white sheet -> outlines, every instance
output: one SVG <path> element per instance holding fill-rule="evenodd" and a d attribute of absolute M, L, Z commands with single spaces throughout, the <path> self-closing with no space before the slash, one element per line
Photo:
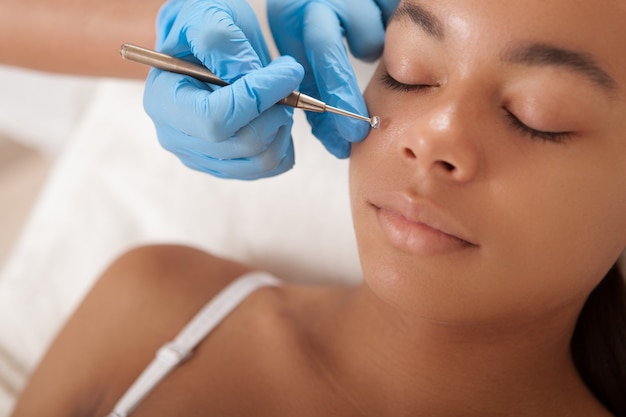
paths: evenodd
<path fill-rule="evenodd" d="M 93 78 L 68 76 L 31 71 L 8 66 L 0 65 L 0 135 L 20 142 L 52 157 L 59 156 L 70 137 L 70 133 L 81 118 L 86 106 L 92 98 L 97 81 Z"/>

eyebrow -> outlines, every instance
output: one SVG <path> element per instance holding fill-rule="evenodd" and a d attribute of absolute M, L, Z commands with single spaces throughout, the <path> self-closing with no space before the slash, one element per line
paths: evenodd
<path fill-rule="evenodd" d="M 516 46 L 506 50 L 502 57 L 503 61 L 511 63 L 532 66 L 552 66 L 563 67 L 582 75 L 593 83 L 610 93 L 615 93 L 618 89 L 618 84 L 597 62 L 591 54 L 562 48 L 553 45 L 542 43 L 532 43 L 532 44 Z"/>
<path fill-rule="evenodd" d="M 508 48 L 501 57 L 503 62 L 531 66 L 549 66 L 565 68 L 584 77 L 611 95 L 619 90 L 618 83 L 598 63 L 591 54 L 567 49 L 544 43 L 531 43 Z M 418 26 L 426 33 L 435 39 L 442 42 L 445 38 L 444 23 L 434 14 L 422 6 L 409 1 L 402 1 L 389 21 L 407 18 Z"/>
<path fill-rule="evenodd" d="M 407 17 L 417 25 L 421 27 L 425 32 L 440 41 L 444 39 L 445 35 L 442 22 L 439 18 L 421 6 L 413 3 L 403 1 L 397 8 L 393 15 L 391 17 L 389 21 L 398 20 L 404 17 Z"/>

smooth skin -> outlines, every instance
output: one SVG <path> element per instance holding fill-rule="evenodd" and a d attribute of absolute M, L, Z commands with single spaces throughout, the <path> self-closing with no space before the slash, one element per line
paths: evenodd
<path fill-rule="evenodd" d="M 154 22 L 159 9 L 164 0 L 131 1 L 119 0 L 99 1 L 77 0 L 60 0 L 51 2 L 46 0 L 0 0 L 0 50 L 0 63 L 43 71 L 79 75 L 136 78 L 144 78 L 149 71 L 141 66 L 123 61 L 119 54 L 120 44 L 128 42 L 149 46 L 154 45 Z"/>
<path fill-rule="evenodd" d="M 174 371 L 132 416 L 270 415 L 413 416 L 445 417 L 472 416 L 611 416 L 584 386 L 568 354 L 572 330 L 584 301 L 626 246 L 626 59 L 621 52 L 626 44 L 626 9 L 622 1 L 531 0 L 526 2 L 491 0 L 404 0 L 389 26 L 383 59 L 365 94 L 371 112 L 381 116 L 382 124 L 364 142 L 354 145 L 351 158 L 351 195 L 355 228 L 363 270 L 364 282 L 356 288 L 286 286 L 256 291 L 201 344 L 193 358 Z M 162 246 L 141 248 L 122 257 L 105 273 L 54 343 L 25 390 L 14 416 L 105 415 L 152 357 L 160 345 L 171 339 L 214 293 L 248 268 L 189 248 Z M 563 64 L 563 57 L 586 57 L 586 66 Z M 526 47 L 537 44 L 555 47 L 550 50 Z M 583 55 L 556 53 L 555 48 Z"/>

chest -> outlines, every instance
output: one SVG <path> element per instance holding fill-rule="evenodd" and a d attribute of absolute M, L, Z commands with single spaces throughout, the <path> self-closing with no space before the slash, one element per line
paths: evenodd
<path fill-rule="evenodd" d="M 285 330 L 287 326 L 275 324 L 278 320 L 260 315 L 251 320 L 238 320 L 232 325 L 220 327 L 196 348 L 192 356 L 184 361 L 162 380 L 136 408 L 130 417 L 153 417 L 178 415 L 187 417 L 198 416 L 302 416 L 350 415 L 348 404 L 339 398 L 306 342 L 295 332 Z M 108 391 L 107 398 L 100 406 L 96 416 L 106 415 L 138 374 L 137 370 L 111 383 L 117 387 Z"/>
<path fill-rule="evenodd" d="M 198 416 L 252 416 L 256 417 L 349 415 L 346 405 L 337 399 L 322 377 L 305 363 L 283 355 L 262 356 L 257 354 L 254 358 L 231 351 L 215 355 L 206 355 L 213 352 L 200 352 L 177 368 L 158 385 L 130 416 L 133 417 L 154 417 L 179 415 L 187 417 Z"/>

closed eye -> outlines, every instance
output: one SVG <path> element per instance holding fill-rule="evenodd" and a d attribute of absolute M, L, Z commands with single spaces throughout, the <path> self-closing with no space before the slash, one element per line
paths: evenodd
<path fill-rule="evenodd" d="M 510 125 L 513 129 L 534 140 L 561 143 L 570 138 L 572 134 L 571 132 L 557 132 L 543 131 L 531 128 L 518 119 L 519 118 L 506 109 L 504 109 Z"/>
<path fill-rule="evenodd" d="M 390 89 L 395 91 L 406 92 L 410 92 L 422 90 L 431 87 L 430 85 L 420 84 L 405 84 L 398 81 L 392 77 L 389 73 L 385 71 L 381 76 L 381 82 Z"/>
<path fill-rule="evenodd" d="M 505 108 L 506 116 L 511 127 L 526 136 L 534 140 L 558 143 L 564 142 L 572 136 L 572 132 L 553 132 L 534 129 L 524 123 L 516 116 L 511 112 Z M 400 82 L 392 77 L 386 70 L 380 77 L 380 81 L 387 87 L 392 90 L 405 93 L 424 90 L 433 86 L 432 85 L 424 84 L 407 84 Z"/>

